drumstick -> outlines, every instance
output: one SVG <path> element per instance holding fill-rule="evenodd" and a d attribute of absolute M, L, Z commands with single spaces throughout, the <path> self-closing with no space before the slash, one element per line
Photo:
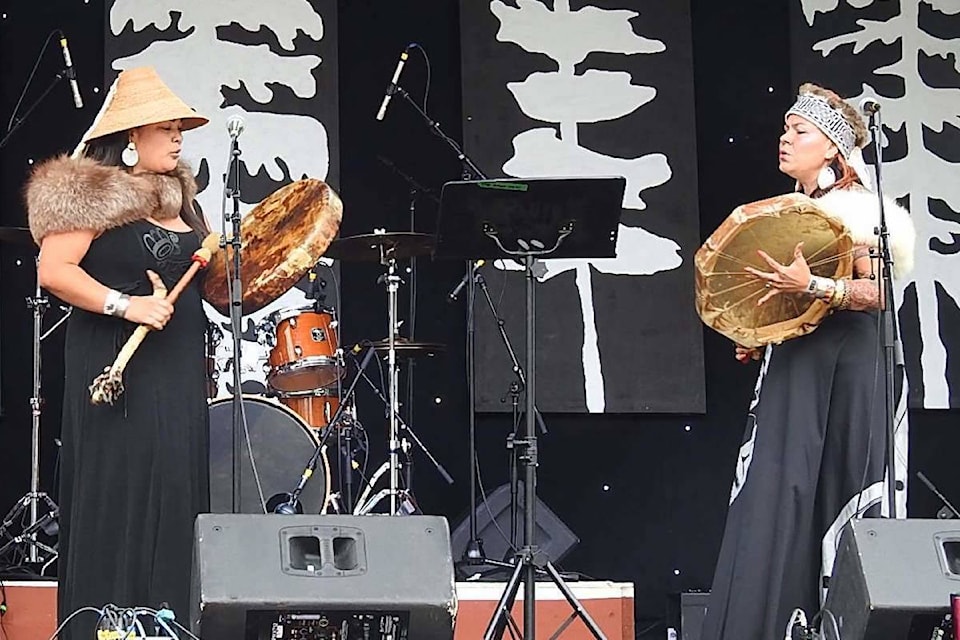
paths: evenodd
<path fill-rule="evenodd" d="M 124 390 L 122 376 L 126 366 L 147 335 L 152 330 L 148 325 L 140 324 L 128 339 L 111 366 L 106 367 L 90 386 L 91 402 L 96 405 L 107 403 L 112 405 Z M 192 264 L 169 293 L 165 289 L 155 286 L 153 297 L 164 297 L 172 306 L 199 270 L 206 267 L 212 256 L 218 249 L 220 237 L 218 233 L 209 234 L 203 241 L 202 246 L 191 256 Z"/>

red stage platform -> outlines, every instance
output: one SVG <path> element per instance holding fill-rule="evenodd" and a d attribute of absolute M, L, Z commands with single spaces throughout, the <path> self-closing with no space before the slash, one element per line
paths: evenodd
<path fill-rule="evenodd" d="M 2 621 L 8 636 L 3 640 L 47 640 L 56 629 L 56 582 L 50 581 L 5 582 L 8 610 Z M 570 582 L 570 588 L 609 640 L 634 640 L 634 616 L 633 585 L 628 583 L 598 582 Z M 474 640 L 481 637 L 492 616 L 504 587 L 503 583 L 456 583 L 459 604 L 454 640 Z M 537 604 L 537 639 L 550 637 L 573 611 L 553 583 L 538 583 L 536 592 Z M 580 621 L 576 620 L 559 636 L 560 640 L 585 640 L 592 637 Z M 514 608 L 515 618 L 522 629 L 522 586 Z M 81 616 L 79 624 L 89 623 L 91 629 L 95 621 L 92 617 L 87 621 Z"/>

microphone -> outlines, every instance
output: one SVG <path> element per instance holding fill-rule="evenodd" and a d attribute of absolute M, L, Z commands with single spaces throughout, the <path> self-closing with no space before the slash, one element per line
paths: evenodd
<path fill-rule="evenodd" d="M 408 52 L 412 45 L 410 43 L 401 53 L 396 67 L 390 83 L 387 88 L 382 102 L 376 116 L 376 121 L 381 121 L 384 119 L 388 104 L 396 90 L 397 84 L 406 61 L 409 55 Z"/>
<path fill-rule="evenodd" d="M 226 121 L 226 128 L 232 140 L 236 140 L 244 129 L 244 122 L 243 118 L 237 115 L 233 115 Z"/>
<path fill-rule="evenodd" d="M 859 103 L 859 110 L 865 115 L 869 116 L 878 112 L 881 107 L 880 103 L 869 97 L 864 97 Z"/>
<path fill-rule="evenodd" d="M 61 31 L 59 43 L 61 47 L 66 69 L 66 74 L 73 96 L 75 106 L 78 110 L 83 108 L 83 103 L 78 84 L 76 80 L 76 74 L 73 65 L 72 60 L 65 35 Z"/>
<path fill-rule="evenodd" d="M 477 260 L 468 274 L 464 275 L 463 277 L 453 290 L 450 291 L 447 296 L 447 301 L 452 303 L 452 302 L 456 301 L 463 288 L 466 287 L 470 279 L 474 277 L 479 268 L 485 264 L 485 260 Z"/>

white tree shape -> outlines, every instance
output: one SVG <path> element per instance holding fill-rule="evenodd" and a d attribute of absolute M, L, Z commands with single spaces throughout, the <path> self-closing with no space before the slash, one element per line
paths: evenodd
<path fill-rule="evenodd" d="M 574 68 L 592 52 L 620 53 L 625 55 L 661 53 L 667 49 L 662 42 L 637 35 L 629 22 L 640 14 L 634 11 L 602 9 L 591 5 L 571 12 L 569 0 L 555 0 L 552 11 L 538 0 L 519 0 L 517 9 L 495 0 L 489 6 L 501 25 L 496 39 L 517 44 L 528 52 L 546 55 L 557 63 L 558 71 L 549 73 L 535 72 L 520 82 L 508 83 L 508 88 L 525 114 L 536 120 L 559 124 L 559 136 L 553 128 L 536 128 L 519 133 L 513 140 L 514 155 L 503 165 L 504 174 L 522 178 L 557 176 L 625 176 L 627 184 L 623 208 L 639 210 L 646 209 L 640 193 L 670 181 L 672 174 L 666 155 L 657 153 L 635 158 L 616 158 L 589 150 L 578 143 L 579 126 L 624 117 L 657 98 L 656 88 L 634 85 L 629 73 L 589 69 L 577 76 Z M 575 270 L 584 330 L 582 351 L 587 409 L 591 412 L 603 412 L 605 407 L 603 375 L 595 322 L 592 288 L 592 271 L 631 276 L 649 275 L 680 266 L 679 244 L 641 229 L 620 224 L 616 259 L 539 261 L 538 278 L 541 282 L 566 271 Z M 511 263 L 496 262 L 501 268 L 512 269 Z"/>
<path fill-rule="evenodd" d="M 329 169 L 328 135 L 323 124 L 312 117 L 260 111 L 249 112 L 236 105 L 223 107 L 223 88 L 245 89 L 255 101 L 267 105 L 275 95 L 270 85 L 287 85 L 299 98 L 317 98 L 321 93 L 311 72 L 322 63 L 317 55 L 277 55 L 265 44 L 250 46 L 219 39 L 216 28 L 236 23 L 252 33 L 268 27 L 284 50 L 294 52 L 294 41 L 300 31 L 317 42 L 324 37 L 324 22 L 307 0 L 233 0 L 229 3 L 176 0 L 160 3 L 145 0 L 115 0 L 108 17 L 113 35 L 119 37 L 130 24 L 136 32 L 152 26 L 162 32 L 174 25 L 173 12 L 181 13 L 178 26 L 185 36 L 173 41 L 157 40 L 133 55 L 113 61 L 113 68 L 118 70 L 145 65 L 153 66 L 174 92 L 211 121 L 209 125 L 186 133 L 185 156 L 196 170 L 205 159 L 210 173 L 210 183 L 197 197 L 214 230 L 221 228 L 223 174 L 226 170 L 230 143 L 224 125 L 231 115 L 242 115 L 246 124 L 240 140 L 243 162 L 251 176 L 263 171 L 280 186 L 285 178 L 284 167 L 293 180 L 306 176 L 325 179 Z M 263 366 L 268 356 L 265 346 L 247 340 L 242 348 L 242 379 L 265 382 Z M 275 310 L 305 305 L 306 297 L 295 287 L 268 306 L 244 319 L 246 332 Z M 218 367 L 222 372 L 232 353 L 232 341 L 225 338 L 217 348 Z M 219 326 L 228 326 L 229 320 L 205 304 L 209 318 Z M 225 394 L 230 375 L 220 375 L 220 391 Z M 253 205 L 244 202 L 240 213 L 247 214 Z"/>
<path fill-rule="evenodd" d="M 960 128 L 960 89 L 929 87 L 920 76 L 918 62 L 924 54 L 948 59 L 953 54 L 956 69 L 960 73 L 960 39 L 941 40 L 925 32 L 919 24 L 920 1 L 900 0 L 900 13 L 886 21 L 858 20 L 859 30 L 829 38 L 815 44 L 814 48 L 825 57 L 847 55 L 838 48 L 853 44 L 852 55 L 858 55 L 870 44 L 878 41 L 889 44 L 899 40 L 902 48 L 900 59 L 892 64 L 874 69 L 876 75 L 892 75 L 901 78 L 906 86 L 903 98 L 883 98 L 883 123 L 892 129 L 906 131 L 908 153 L 904 158 L 883 164 L 884 195 L 907 199 L 917 232 L 916 265 L 911 277 L 898 282 L 898 301 L 902 301 L 904 288 L 912 282 L 916 285 L 922 346 L 921 359 L 926 408 L 949 408 L 949 394 L 946 373 L 946 348 L 941 338 L 936 289 L 938 284 L 957 303 L 960 299 L 960 275 L 955 256 L 932 250 L 931 243 L 936 240 L 946 245 L 956 245 L 952 235 L 960 233 L 960 224 L 940 219 L 930 214 L 929 203 L 933 198 L 943 201 L 955 212 L 960 212 L 960 182 L 957 177 L 960 166 L 941 157 L 924 145 L 924 127 L 939 133 L 948 124 Z M 817 13 L 837 9 L 838 1 L 801 0 L 808 24 L 812 25 Z M 947 14 L 960 13 L 960 0 L 922 0 L 934 10 Z M 863 96 L 877 97 L 877 92 L 868 84 L 864 84 L 860 94 L 849 98 L 854 104 Z M 847 1 L 853 8 L 862 9 L 872 5 L 875 0 Z"/>

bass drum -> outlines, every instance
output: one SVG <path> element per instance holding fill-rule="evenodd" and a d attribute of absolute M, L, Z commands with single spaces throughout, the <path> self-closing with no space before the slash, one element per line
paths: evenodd
<path fill-rule="evenodd" d="M 246 429 L 241 421 L 241 480 L 240 513 L 273 513 L 276 506 L 287 500 L 289 492 L 295 488 L 316 447 L 317 441 L 312 431 L 299 416 L 285 407 L 255 396 L 243 396 L 242 403 Z M 230 513 L 234 511 L 232 507 L 232 431 L 233 399 L 229 397 L 212 401 L 209 406 L 210 427 L 210 508 L 212 513 Z M 330 479 L 328 463 L 325 450 L 320 457 L 317 468 L 299 498 L 298 512 L 316 514 L 323 512 L 329 496 Z"/>

